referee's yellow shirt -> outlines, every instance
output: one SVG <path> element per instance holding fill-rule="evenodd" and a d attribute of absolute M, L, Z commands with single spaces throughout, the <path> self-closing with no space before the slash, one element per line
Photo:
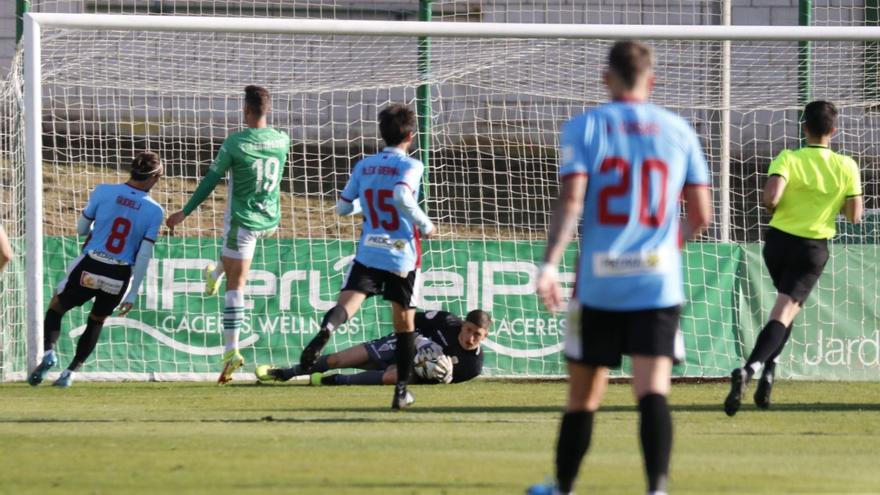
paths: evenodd
<path fill-rule="evenodd" d="M 837 153 L 824 146 L 810 145 L 796 150 L 783 150 L 770 164 L 768 175 L 778 175 L 786 179 L 786 187 L 770 221 L 770 226 L 796 236 L 813 239 L 829 239 L 836 233 L 835 220 L 847 198 L 861 195 L 861 184 L 858 166 L 852 158 Z"/>

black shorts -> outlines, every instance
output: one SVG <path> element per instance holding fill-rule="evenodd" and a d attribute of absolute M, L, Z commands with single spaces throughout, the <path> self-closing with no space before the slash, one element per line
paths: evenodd
<path fill-rule="evenodd" d="M 396 347 L 397 340 L 396 335 L 392 334 L 384 337 L 379 338 L 369 341 L 364 344 L 372 366 L 376 369 L 380 369 L 384 370 L 395 363 Z"/>
<path fill-rule="evenodd" d="M 824 239 L 812 239 L 796 236 L 771 227 L 767 229 L 763 251 L 764 260 L 774 285 L 778 292 L 789 296 L 802 305 L 816 285 L 829 258 L 828 241 Z"/>
<path fill-rule="evenodd" d="M 620 366 L 623 355 L 669 356 L 676 364 L 684 359 L 684 348 L 679 326 L 681 307 L 675 306 L 667 308 L 632 311 L 606 311 L 579 305 L 574 311 L 580 313 L 572 315 L 565 339 L 565 355 L 568 360 L 588 365 L 611 367 Z"/>
<path fill-rule="evenodd" d="M 132 270 L 131 265 L 105 263 L 86 254 L 81 256 L 78 262 L 74 264 L 66 277 L 59 285 L 57 292 L 57 296 L 62 306 L 66 309 L 81 306 L 90 300 L 95 299 L 91 313 L 97 316 L 110 316 L 126 294 L 130 281 Z"/>
<path fill-rule="evenodd" d="M 410 271 L 405 278 L 397 274 L 383 270 L 368 267 L 356 261 L 353 261 L 344 280 L 342 290 L 354 290 L 365 294 L 369 297 L 381 294 L 385 300 L 395 302 L 407 309 L 416 308 L 415 288 L 418 270 Z"/>

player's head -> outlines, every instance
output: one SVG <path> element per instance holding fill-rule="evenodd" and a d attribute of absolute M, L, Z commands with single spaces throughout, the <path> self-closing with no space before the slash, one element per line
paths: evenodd
<path fill-rule="evenodd" d="M 255 119 L 259 119 L 267 115 L 271 110 L 272 105 L 271 96 L 268 90 L 260 86 L 254 85 L 249 85 L 245 87 L 244 111 L 246 117 L 250 117 Z"/>
<path fill-rule="evenodd" d="M 632 41 L 619 41 L 613 45 L 609 52 L 605 77 L 605 82 L 613 99 L 646 99 L 653 88 L 655 80 L 653 70 L 653 55 L 651 47 L 643 43 Z"/>
<path fill-rule="evenodd" d="M 809 103 L 805 106 L 803 114 L 803 127 L 805 132 L 808 136 L 816 138 L 829 137 L 836 131 L 838 111 L 833 103 L 826 101 L 818 100 Z"/>
<path fill-rule="evenodd" d="M 482 341 L 487 338 L 492 322 L 491 316 L 487 312 L 477 309 L 468 313 L 458 337 L 459 343 L 463 349 L 470 351 L 477 349 Z"/>
<path fill-rule="evenodd" d="M 140 153 L 133 159 L 130 170 L 130 177 L 131 181 L 137 182 L 140 188 L 148 191 L 156 184 L 163 173 L 163 166 L 157 153 L 146 151 Z"/>
<path fill-rule="evenodd" d="M 381 111 L 378 116 L 380 134 L 387 146 L 397 146 L 412 142 L 414 136 L 417 128 L 417 122 L 415 113 L 403 103 L 393 103 Z"/>

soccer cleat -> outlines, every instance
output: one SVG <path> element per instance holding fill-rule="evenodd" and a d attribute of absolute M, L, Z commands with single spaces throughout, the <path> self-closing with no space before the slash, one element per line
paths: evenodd
<path fill-rule="evenodd" d="M 749 377 L 744 368 L 737 368 L 731 372 L 731 389 L 724 402 L 724 409 L 726 414 L 731 417 L 735 415 L 741 406 L 742 399 L 745 393 L 746 387 Z"/>
<path fill-rule="evenodd" d="M 59 362 L 54 352 L 46 352 L 41 361 L 28 377 L 28 383 L 32 386 L 37 386 L 43 381 L 50 368 L 54 367 Z"/>
<path fill-rule="evenodd" d="M 323 384 L 322 379 L 323 377 L 323 373 L 317 372 L 310 374 L 310 380 L 309 384 L 312 386 L 322 386 Z"/>
<path fill-rule="evenodd" d="M 771 400 L 770 400 L 773 383 L 775 379 L 775 372 L 774 367 L 770 366 L 765 368 L 759 380 L 753 397 L 755 403 L 758 408 L 767 410 L 770 406 Z"/>
<path fill-rule="evenodd" d="M 278 374 L 277 375 L 278 368 L 270 365 L 261 365 L 256 368 L 255 372 L 256 378 L 260 381 L 264 382 L 275 381 L 282 381 Z"/>
<path fill-rule="evenodd" d="M 396 387 L 395 390 L 391 406 L 392 410 L 401 410 L 410 407 L 415 401 L 414 397 L 408 390 L 404 389 L 399 391 Z"/>
<path fill-rule="evenodd" d="M 319 357 L 323 349 L 329 341 L 331 333 L 328 329 L 321 329 L 303 350 L 300 359 L 300 369 L 305 373 L 309 373 Z"/>
<path fill-rule="evenodd" d="M 526 491 L 526 495 L 553 495 L 556 493 L 555 489 L 553 485 L 545 484 L 540 484 L 538 485 L 533 485 Z"/>
<path fill-rule="evenodd" d="M 53 386 L 57 387 L 66 388 L 71 386 L 73 381 L 73 377 L 71 373 L 66 370 L 59 376 L 59 378 L 54 381 Z"/>
<path fill-rule="evenodd" d="M 214 278 L 214 271 L 216 268 L 215 264 L 212 263 L 207 265 L 204 272 L 205 284 L 205 292 L 204 290 L 206 296 L 212 296 L 217 294 L 219 290 L 220 283 L 223 277 L 223 273 L 218 277 Z"/>
<path fill-rule="evenodd" d="M 238 351 L 239 350 L 235 349 L 234 350 L 228 351 L 223 355 L 224 366 L 218 379 L 218 384 L 222 385 L 232 381 L 232 373 L 244 365 L 244 359 Z"/>

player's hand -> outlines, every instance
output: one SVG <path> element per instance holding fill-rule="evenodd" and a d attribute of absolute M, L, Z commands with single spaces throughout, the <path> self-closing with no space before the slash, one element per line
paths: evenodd
<path fill-rule="evenodd" d="M 133 307 L 133 303 L 129 302 L 124 302 L 119 306 L 118 311 L 118 316 L 122 317 L 126 315 L 130 312 Z"/>
<path fill-rule="evenodd" d="M 183 222 L 186 217 L 185 213 L 181 210 L 174 213 L 169 216 L 166 220 L 166 225 L 171 233 L 173 235 L 175 227 L 179 224 Z"/>
<path fill-rule="evenodd" d="M 536 290 L 543 303 L 548 310 L 552 312 L 557 312 L 563 309 L 563 303 L 562 290 L 558 280 L 558 274 L 556 270 L 552 269 L 543 269 L 539 272 L 536 286 Z"/>

